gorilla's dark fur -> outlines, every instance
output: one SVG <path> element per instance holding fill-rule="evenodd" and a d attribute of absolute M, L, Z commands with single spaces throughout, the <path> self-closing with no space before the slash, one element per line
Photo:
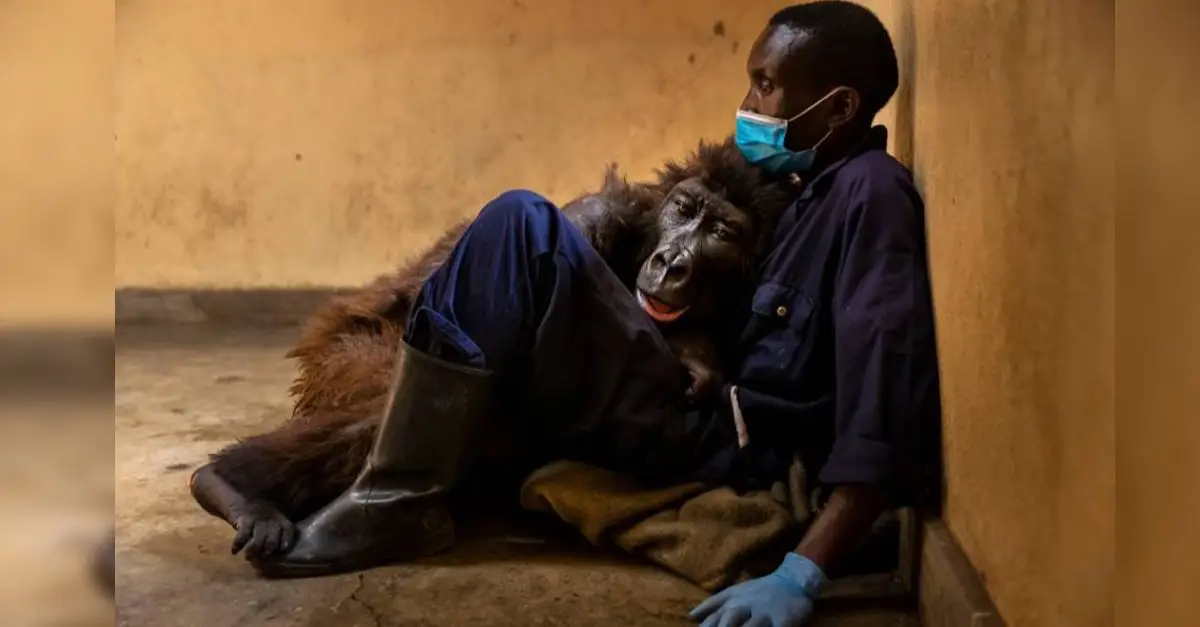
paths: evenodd
<path fill-rule="evenodd" d="M 214 472 L 247 500 L 271 503 L 290 520 L 297 522 L 338 496 L 353 482 L 369 452 L 384 406 L 407 315 L 424 281 L 453 248 L 469 221 L 464 221 L 449 230 L 421 256 L 394 273 L 383 275 L 351 295 L 332 298 L 312 317 L 288 357 L 298 360 L 299 374 L 291 388 L 294 404 L 293 417 L 275 430 L 242 440 L 213 455 L 206 469 Z M 562 209 L 583 231 L 620 278 L 632 289 L 638 272 L 661 238 L 658 215 L 665 201 L 682 181 L 698 178 L 703 187 L 748 217 L 751 226 L 744 247 L 744 271 L 753 271 L 780 214 L 794 196 L 793 188 L 745 162 L 730 138 L 719 144 L 703 143 L 682 162 L 669 162 L 647 183 L 629 183 L 610 165 L 600 191 L 574 200 Z M 739 278 L 744 286 L 748 273 Z"/>

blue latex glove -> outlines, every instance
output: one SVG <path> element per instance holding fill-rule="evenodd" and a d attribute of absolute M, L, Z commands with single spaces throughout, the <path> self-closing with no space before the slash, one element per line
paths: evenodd
<path fill-rule="evenodd" d="M 693 609 L 688 616 L 695 621 L 703 621 L 701 627 L 801 627 L 813 613 L 814 600 L 827 580 L 823 571 L 813 561 L 790 551 L 778 568 L 768 575 L 740 583 L 711 596 Z"/>

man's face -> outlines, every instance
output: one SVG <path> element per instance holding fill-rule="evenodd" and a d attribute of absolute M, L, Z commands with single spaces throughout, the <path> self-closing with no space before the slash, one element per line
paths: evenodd
<path fill-rule="evenodd" d="M 809 37 L 808 33 L 783 26 L 768 26 L 759 36 L 751 49 L 747 62 L 747 72 L 750 85 L 740 109 L 787 120 L 795 116 L 831 92 L 831 86 L 815 85 L 807 68 L 822 62 L 805 49 Z M 785 144 L 790 150 L 804 150 L 813 146 L 832 128 L 839 124 L 839 96 L 835 94 L 789 124 Z"/>

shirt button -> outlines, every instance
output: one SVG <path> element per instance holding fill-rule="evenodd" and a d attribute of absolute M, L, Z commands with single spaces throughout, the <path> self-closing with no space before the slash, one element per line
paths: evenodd
<path fill-rule="evenodd" d="M 777 316 L 782 317 L 787 315 L 788 311 L 786 306 L 780 305 L 776 310 Z"/>

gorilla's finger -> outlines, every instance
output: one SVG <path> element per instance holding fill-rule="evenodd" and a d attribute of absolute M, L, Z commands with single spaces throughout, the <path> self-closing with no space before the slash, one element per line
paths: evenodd
<path fill-rule="evenodd" d="M 245 548 L 246 544 L 251 540 L 253 532 L 253 525 L 239 519 L 239 523 L 236 527 L 237 531 L 233 542 L 231 546 L 231 554 L 236 554 Z"/>
<path fill-rule="evenodd" d="M 278 523 L 273 522 L 264 525 L 264 537 L 261 549 L 262 555 L 270 555 L 276 552 L 279 548 L 283 531 Z"/>
<path fill-rule="evenodd" d="M 280 546 L 280 551 L 283 552 L 289 551 L 292 547 L 296 538 L 296 527 L 289 522 L 283 526 L 282 540 Z"/>
<path fill-rule="evenodd" d="M 259 557 L 263 554 L 263 549 L 267 534 L 267 530 L 264 524 L 255 524 L 252 538 L 245 548 L 245 555 L 246 559 L 254 559 Z"/>

